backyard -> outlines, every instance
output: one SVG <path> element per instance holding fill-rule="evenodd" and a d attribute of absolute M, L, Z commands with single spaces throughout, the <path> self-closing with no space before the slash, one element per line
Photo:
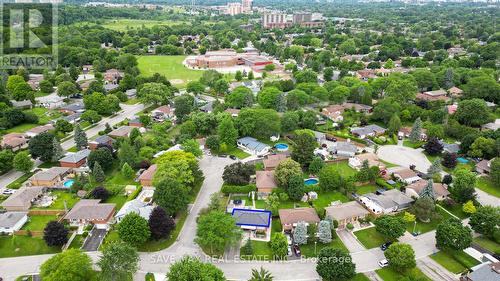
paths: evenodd
<path fill-rule="evenodd" d="M 155 73 L 159 73 L 166 76 L 169 81 L 175 86 L 181 87 L 185 87 L 188 82 L 198 80 L 202 75 L 203 71 L 199 70 L 192 70 L 185 67 L 182 63 L 186 56 L 138 56 L 138 67 L 142 75 L 151 76 Z"/>
<path fill-rule="evenodd" d="M 69 209 L 73 207 L 79 200 L 79 198 L 74 194 L 69 192 L 69 191 L 58 190 L 56 191 L 52 191 L 50 194 L 53 196 L 57 197 L 56 199 L 50 206 L 46 207 L 37 207 L 32 209 L 42 209 L 59 210 L 63 210 L 66 208 L 65 207 Z"/>
<path fill-rule="evenodd" d="M 47 223 L 51 221 L 57 220 L 57 216 L 53 215 L 36 215 L 32 216 L 29 216 L 28 221 L 22 228 L 22 230 L 37 231 L 43 231 Z"/>
<path fill-rule="evenodd" d="M 378 232 L 377 232 L 375 227 L 370 227 L 372 228 L 368 228 L 354 232 L 354 234 L 364 247 L 368 249 L 378 247 L 385 243 L 387 240 L 383 235 Z"/>
<path fill-rule="evenodd" d="M 47 246 L 45 242 L 42 238 L 38 238 L 26 236 L 0 236 L 0 258 L 10 257 L 25 256 L 32 255 L 51 254 L 56 253 L 61 251 L 61 249 L 57 247 L 51 247 Z"/>
<path fill-rule="evenodd" d="M 479 264 L 479 261 L 478 261 L 466 253 L 462 251 L 440 251 L 430 256 L 430 257 L 449 271 L 458 274 L 463 272 L 468 269 L 474 266 Z"/>

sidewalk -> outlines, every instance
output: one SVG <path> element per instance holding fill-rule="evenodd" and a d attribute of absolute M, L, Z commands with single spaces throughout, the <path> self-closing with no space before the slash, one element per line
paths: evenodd
<path fill-rule="evenodd" d="M 417 261 L 417 267 L 425 274 L 433 280 L 454 281 L 458 280 L 459 278 L 447 270 L 429 257 L 425 257 Z"/>

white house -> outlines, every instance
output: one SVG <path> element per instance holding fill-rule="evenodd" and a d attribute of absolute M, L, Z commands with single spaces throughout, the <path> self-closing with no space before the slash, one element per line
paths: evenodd
<path fill-rule="evenodd" d="M 147 220 L 149 220 L 149 217 L 154 207 L 152 204 L 152 198 L 154 193 L 154 189 L 143 189 L 136 199 L 126 202 L 120 210 L 115 214 L 115 219 L 118 224 L 127 214 L 131 213 L 135 213 Z"/>
<path fill-rule="evenodd" d="M 254 138 L 250 137 L 244 137 L 237 140 L 237 145 L 242 149 L 254 155 L 261 156 L 268 154 L 271 147 L 268 145 L 261 142 Z"/>
<path fill-rule="evenodd" d="M 414 200 L 405 194 L 400 191 L 396 189 L 392 189 L 384 192 L 380 194 L 369 193 L 359 197 L 360 203 L 364 205 L 370 212 L 377 214 L 387 214 L 408 208 Z"/>
<path fill-rule="evenodd" d="M 6 212 L 0 214 L 0 234 L 4 233 L 8 234 L 12 234 L 16 231 L 20 230 L 25 223 L 26 223 L 28 219 L 27 212 Z"/>

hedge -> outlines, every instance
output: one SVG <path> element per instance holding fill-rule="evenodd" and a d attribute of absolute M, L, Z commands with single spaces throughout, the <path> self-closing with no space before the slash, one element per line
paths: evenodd
<path fill-rule="evenodd" d="M 135 199 L 142 190 L 142 186 L 138 186 L 135 191 L 134 191 L 129 194 L 127 199 L 128 201 L 131 200 Z"/>
<path fill-rule="evenodd" d="M 379 186 L 383 187 L 387 189 L 393 189 L 394 187 L 386 182 L 386 180 L 382 178 L 377 178 L 376 180 L 376 184 Z"/>
<path fill-rule="evenodd" d="M 240 186 L 232 185 L 228 185 L 224 184 L 221 190 L 224 194 L 237 193 L 241 193 L 243 194 L 248 193 L 252 191 L 256 191 L 257 189 L 255 185 L 253 184 Z"/>

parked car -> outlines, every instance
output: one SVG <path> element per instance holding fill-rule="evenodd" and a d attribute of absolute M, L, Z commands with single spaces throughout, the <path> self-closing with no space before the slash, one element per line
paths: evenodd
<path fill-rule="evenodd" d="M 225 154 L 219 154 L 218 156 L 222 158 L 227 158 L 227 155 Z"/>
<path fill-rule="evenodd" d="M 6 189 L 3 191 L 3 195 L 11 195 L 15 193 L 15 190 L 11 189 Z"/>
<path fill-rule="evenodd" d="M 290 244 L 288 247 L 288 256 L 292 256 L 292 250 Z"/>
<path fill-rule="evenodd" d="M 295 244 L 293 245 L 293 249 L 294 251 L 296 256 L 299 257 L 300 257 L 301 253 L 300 249 L 298 245 L 299 244 Z"/>
<path fill-rule="evenodd" d="M 387 242 L 383 244 L 380 246 L 380 247 L 382 251 L 384 251 L 388 249 L 391 244 L 392 246 L 392 242 Z"/>
<path fill-rule="evenodd" d="M 237 160 L 237 157 L 234 155 L 230 155 L 230 157 L 229 155 L 230 159 L 235 160 Z"/>
<path fill-rule="evenodd" d="M 242 204 L 242 200 L 240 199 L 236 199 L 232 201 L 234 202 L 233 203 L 234 205 L 238 205 Z"/>
<path fill-rule="evenodd" d="M 389 265 L 389 263 L 387 259 L 384 259 L 380 261 L 379 260 L 378 265 L 382 268 L 383 268 Z"/>

